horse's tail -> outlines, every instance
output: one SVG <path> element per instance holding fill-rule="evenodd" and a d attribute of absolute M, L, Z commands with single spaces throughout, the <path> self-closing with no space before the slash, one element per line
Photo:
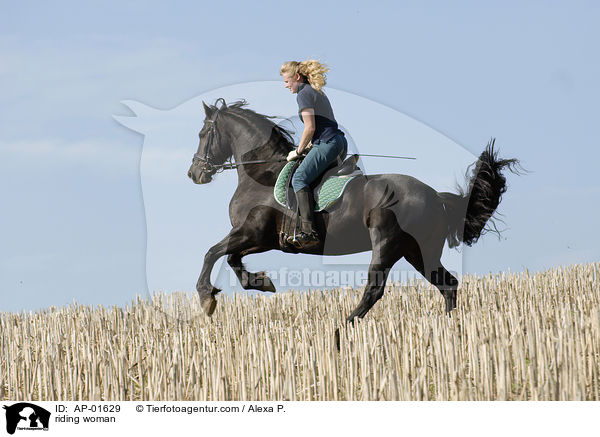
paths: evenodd
<path fill-rule="evenodd" d="M 503 168 L 506 167 L 511 171 L 518 174 L 517 168 L 520 163 L 515 159 L 498 159 L 498 153 L 494 149 L 495 139 L 492 139 L 480 156 L 474 166 L 466 193 L 460 188 L 460 194 L 446 193 L 438 193 L 448 214 L 448 233 L 447 240 L 450 247 L 458 246 L 461 241 L 471 247 L 485 231 L 485 225 L 496 210 L 501 200 L 502 195 L 506 190 L 506 179 L 502 173 Z"/>

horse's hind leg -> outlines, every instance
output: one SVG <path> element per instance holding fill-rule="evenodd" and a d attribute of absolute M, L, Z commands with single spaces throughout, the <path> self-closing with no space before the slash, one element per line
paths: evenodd
<path fill-rule="evenodd" d="M 451 311 L 457 307 L 457 297 L 458 279 L 453 274 L 446 270 L 439 260 L 438 261 L 437 266 L 429 270 L 430 274 L 430 282 L 438 288 L 445 299 L 446 309 L 446 313 L 450 316 Z"/>
<path fill-rule="evenodd" d="M 458 281 L 456 277 L 448 271 L 442 264 L 440 258 L 443 245 L 443 239 L 439 247 L 434 250 L 430 246 L 426 246 L 419 248 L 418 244 L 413 240 L 414 244 L 411 244 L 410 250 L 405 253 L 406 260 L 440 291 L 445 300 L 446 312 L 449 314 L 457 305 L 457 295 Z"/>
<path fill-rule="evenodd" d="M 384 288 L 390 269 L 397 260 L 388 260 L 381 262 L 372 261 L 369 268 L 368 276 L 368 280 L 362 299 L 356 308 L 347 319 L 348 322 L 353 322 L 356 317 L 362 318 L 384 294 Z"/>
<path fill-rule="evenodd" d="M 255 273 L 247 271 L 242 262 L 242 255 L 238 253 L 230 254 L 227 259 L 228 263 L 235 273 L 244 289 L 254 289 L 265 292 L 275 292 L 276 290 L 274 285 L 271 280 L 264 271 Z M 263 250 L 252 251 L 250 252 L 246 251 L 244 255 L 251 253 L 256 253 L 265 251 L 268 249 L 261 249 Z"/>
<path fill-rule="evenodd" d="M 392 211 L 384 209 L 374 209 L 369 214 L 368 225 L 372 244 L 373 252 L 371 263 L 369 267 L 367 284 L 362 299 L 356 308 L 348 318 L 348 322 L 353 322 L 356 317 L 362 318 L 384 294 L 384 288 L 390 270 L 393 266 L 401 257 L 402 232 L 397 223 L 395 215 Z"/>

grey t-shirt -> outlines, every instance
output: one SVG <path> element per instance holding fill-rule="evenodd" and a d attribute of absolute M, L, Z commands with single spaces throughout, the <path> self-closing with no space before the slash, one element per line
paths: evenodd
<path fill-rule="evenodd" d="M 315 115 L 315 131 L 312 140 L 313 143 L 319 140 L 326 142 L 339 133 L 344 134 L 339 128 L 334 116 L 331 105 L 326 95 L 318 92 L 307 83 L 300 83 L 298 87 L 297 98 L 300 119 L 304 122 L 301 115 L 301 111 L 306 108 L 313 108 Z"/>

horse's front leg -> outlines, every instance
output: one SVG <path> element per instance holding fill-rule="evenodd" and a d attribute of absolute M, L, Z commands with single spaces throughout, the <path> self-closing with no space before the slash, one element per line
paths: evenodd
<path fill-rule="evenodd" d="M 264 271 L 255 273 L 247 271 L 242 262 L 242 254 L 237 253 L 228 255 L 228 263 L 235 273 L 244 289 L 254 289 L 265 292 L 275 292 L 276 290 L 274 285 L 271 280 Z M 265 251 L 269 249 L 259 249 L 255 250 L 248 250 L 244 251 L 244 255 L 252 253 L 257 253 Z"/>
<path fill-rule="evenodd" d="M 244 235 L 238 229 L 234 229 L 222 240 L 218 243 L 210 248 L 206 254 L 204 260 L 204 264 L 197 283 L 196 288 L 199 294 L 201 305 L 207 315 L 211 316 L 215 310 L 217 301 L 215 297 L 221 290 L 213 286 L 210 281 L 211 273 L 214 265 L 219 258 L 226 254 L 236 253 L 244 249 Z"/>

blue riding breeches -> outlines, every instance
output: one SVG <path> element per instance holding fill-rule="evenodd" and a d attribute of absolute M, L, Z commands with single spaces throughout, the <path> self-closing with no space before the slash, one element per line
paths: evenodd
<path fill-rule="evenodd" d="M 343 160 L 347 153 L 348 142 L 343 134 L 337 134 L 327 142 L 322 142 L 318 140 L 314 143 L 311 149 L 296 170 L 292 178 L 292 185 L 295 193 L 308 186 L 324 172 L 328 166 L 337 160 L 339 165 Z"/>

